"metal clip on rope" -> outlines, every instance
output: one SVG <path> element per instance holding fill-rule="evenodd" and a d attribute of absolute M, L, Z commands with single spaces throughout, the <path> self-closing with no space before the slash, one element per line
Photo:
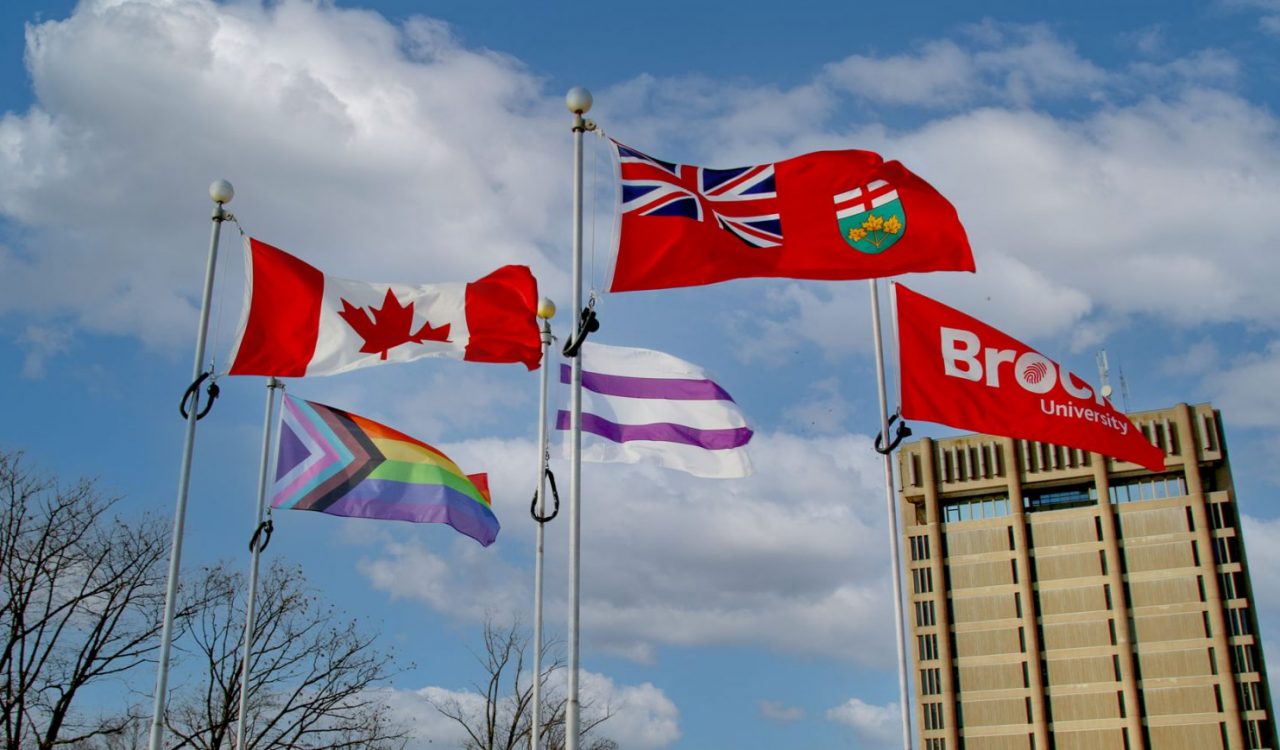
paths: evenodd
<path fill-rule="evenodd" d="M 260 552 L 266 549 L 269 544 L 273 529 L 273 523 L 271 518 L 266 518 L 257 528 L 253 534 L 249 543 L 249 552 L 255 551 Z M 259 540 L 261 543 L 259 547 Z"/>
<path fill-rule="evenodd" d="M 570 358 L 577 356 L 578 352 L 590 333 L 599 330 L 600 324 L 595 313 L 593 304 L 583 308 L 578 330 L 571 336 L 566 341 L 562 351 L 565 357 Z"/>
<path fill-rule="evenodd" d="M 187 404 L 190 400 L 193 411 L 199 407 L 199 389 L 203 381 L 212 377 L 214 373 L 210 370 L 202 373 L 186 390 L 179 405 L 180 413 L 184 420 L 189 419 L 190 415 L 187 408 Z M 215 377 L 209 384 L 207 391 L 209 398 L 203 409 L 196 414 L 197 421 L 204 418 L 209 412 L 221 392 Z"/>
<path fill-rule="evenodd" d="M 548 466 L 545 470 L 546 477 L 549 481 L 552 495 L 554 500 L 554 509 L 549 515 L 541 516 L 537 513 L 538 494 L 536 489 L 532 500 L 530 511 L 534 520 L 540 524 L 543 524 L 552 520 L 557 516 L 560 508 L 560 501 L 553 473 Z"/>
<path fill-rule="evenodd" d="M 878 433 L 876 437 L 874 447 L 877 452 L 883 455 L 889 455 L 898 447 L 903 440 L 912 434 L 911 430 L 903 420 L 898 425 L 895 436 L 887 448 L 882 447 L 883 438 L 883 434 Z M 899 413 L 896 413 L 888 419 L 888 426 L 892 426 L 895 422 L 899 420 Z"/>

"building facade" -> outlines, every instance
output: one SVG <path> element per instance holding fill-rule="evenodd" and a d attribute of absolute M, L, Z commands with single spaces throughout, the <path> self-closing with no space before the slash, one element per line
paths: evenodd
<path fill-rule="evenodd" d="M 913 654 L 918 746 L 923 750 L 1192 750 L 1278 748 L 1220 417 L 1210 405 L 1181 406 L 1129 416 L 1166 455 L 1166 472 L 1154 474 L 1136 465 L 1050 444 L 977 435 L 905 444 L 899 455 L 910 628 Z"/>

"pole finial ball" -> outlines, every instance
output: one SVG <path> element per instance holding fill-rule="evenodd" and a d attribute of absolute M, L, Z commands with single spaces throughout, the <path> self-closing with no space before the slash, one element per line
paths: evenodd
<path fill-rule="evenodd" d="M 550 319 L 556 314 L 556 305 L 551 299 L 544 297 L 539 300 L 537 308 L 537 317 L 544 319 Z"/>
<path fill-rule="evenodd" d="M 230 202 L 234 196 L 234 189 L 230 182 L 224 179 L 217 179 L 209 186 L 209 194 L 211 199 L 216 203 L 221 204 L 225 204 Z"/>
<path fill-rule="evenodd" d="M 581 115 L 586 113 L 592 108 L 593 100 L 591 93 L 585 87 L 575 86 L 569 90 L 566 96 L 566 105 L 570 112 Z"/>

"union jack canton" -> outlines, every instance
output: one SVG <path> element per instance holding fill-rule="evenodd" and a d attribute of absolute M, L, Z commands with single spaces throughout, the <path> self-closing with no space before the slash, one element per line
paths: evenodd
<path fill-rule="evenodd" d="M 680 217 L 713 224 L 751 246 L 761 248 L 781 246 L 783 239 L 776 189 L 773 164 L 727 169 L 716 169 L 664 162 L 614 141 L 620 164 L 622 192 L 621 213 L 634 215 Z"/>

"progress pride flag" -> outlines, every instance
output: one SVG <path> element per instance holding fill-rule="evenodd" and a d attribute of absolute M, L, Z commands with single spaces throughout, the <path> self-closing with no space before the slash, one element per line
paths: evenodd
<path fill-rule="evenodd" d="M 1164 470 L 1164 452 L 1148 441 L 1130 420 L 1079 378 L 1025 344 L 957 310 L 896 284 L 895 289 L 899 334 L 902 416 L 1013 438 L 1042 441 L 1087 450 L 1141 465 L 1152 471 Z"/>

